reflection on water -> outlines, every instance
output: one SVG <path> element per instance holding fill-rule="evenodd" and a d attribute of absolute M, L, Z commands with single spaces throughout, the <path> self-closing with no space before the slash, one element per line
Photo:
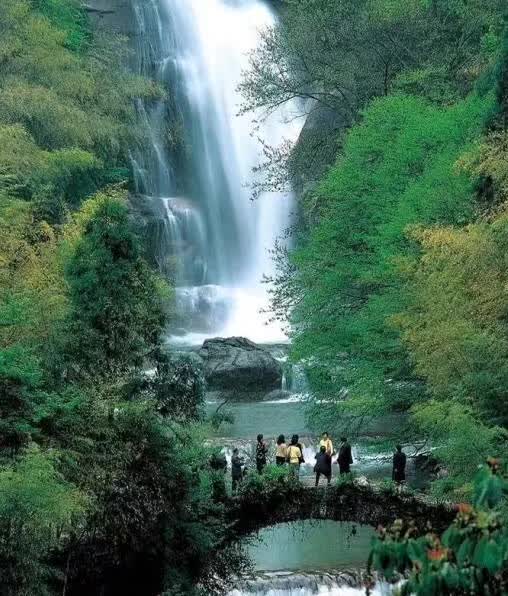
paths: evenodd
<path fill-rule="evenodd" d="M 280 524 L 260 531 L 257 539 L 247 549 L 254 563 L 255 569 L 259 571 L 290 570 L 300 570 L 361 568 L 365 568 L 371 539 L 375 531 L 370 527 L 347 523 L 341 523 L 328 520 L 304 521 Z"/>

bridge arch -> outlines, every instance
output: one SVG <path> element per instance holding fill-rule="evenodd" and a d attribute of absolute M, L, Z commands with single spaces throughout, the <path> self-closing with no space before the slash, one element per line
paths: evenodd
<path fill-rule="evenodd" d="M 378 486 L 371 484 L 348 483 L 317 488 L 304 486 L 296 482 L 286 481 L 271 484 L 258 489 L 245 488 L 238 497 L 231 498 L 227 510 L 228 519 L 233 535 L 237 538 L 280 523 L 302 520 L 320 520 L 325 519 L 342 522 L 353 522 L 374 527 L 388 525 L 397 519 L 413 520 L 417 528 L 423 532 L 429 525 L 437 532 L 442 532 L 456 516 L 452 505 L 432 501 L 419 494 L 396 494 L 391 491 L 384 491 Z"/>

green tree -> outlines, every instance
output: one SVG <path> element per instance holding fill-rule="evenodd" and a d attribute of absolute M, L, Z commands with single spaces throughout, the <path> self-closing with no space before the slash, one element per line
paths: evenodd
<path fill-rule="evenodd" d="M 57 576 L 57 569 L 49 562 L 52 550 L 64 544 L 72 528 L 82 517 L 86 503 L 84 496 L 58 473 L 53 458 L 32 447 L 25 455 L 14 462 L 0 468 L 0 591 L 7 596 L 31 596 L 36 593 L 41 595 L 52 594 L 51 583 Z"/>
<path fill-rule="evenodd" d="M 77 217 L 77 224 L 80 234 L 73 243 L 66 267 L 66 277 L 69 285 L 70 299 L 70 312 L 65 324 L 65 349 L 69 366 L 78 378 L 114 378 L 140 365 L 152 355 L 159 342 L 165 323 L 165 317 L 163 305 L 164 285 L 149 268 L 142 258 L 140 244 L 133 230 L 128 211 L 121 193 L 99 193 L 87 202 Z"/>
<path fill-rule="evenodd" d="M 19 346 L 14 346 L 9 349 L 0 350 L 0 450 L 4 453 L 12 456 L 29 443 L 32 433 L 36 430 L 33 424 L 34 403 L 32 391 L 37 388 L 41 381 L 42 373 L 38 362 L 33 353 Z"/>
<path fill-rule="evenodd" d="M 125 41 L 114 35 L 104 36 L 92 34 L 83 6 L 73 0 L 5 0 L 0 7 L 0 135 L 3 147 L 0 153 L 0 185 L 7 183 L 12 190 L 38 202 L 40 209 L 39 217 L 54 223 L 63 223 L 68 205 L 74 207 L 106 183 L 130 178 L 129 148 L 145 143 L 143 130 L 136 116 L 134 99 L 160 96 L 161 92 L 153 83 L 129 73 L 125 67 L 127 52 Z"/>
<path fill-rule="evenodd" d="M 215 486 L 222 472 L 215 472 L 207 465 L 212 451 L 203 446 L 205 436 L 201 427 L 175 421 L 170 415 L 160 416 L 156 400 L 119 400 L 112 406 L 110 398 L 104 399 L 95 390 L 85 390 L 75 387 L 59 394 L 50 394 L 38 410 L 38 424 L 44 432 L 47 447 L 58 448 L 62 455 L 60 468 L 67 479 L 93 498 L 85 523 L 75 528 L 64 551 L 67 558 L 69 591 L 79 587 L 89 593 L 118 593 L 119 588 L 125 594 L 160 593 L 164 585 L 172 593 L 190 594 L 203 573 L 212 581 L 214 574 L 214 553 L 224 542 L 226 531 L 223 502 L 216 498 Z M 223 569 L 216 569 L 223 578 L 226 567 L 222 561 Z M 138 574 L 142 567 L 147 573 Z"/>
<path fill-rule="evenodd" d="M 443 222 L 461 223 L 472 217 L 474 208 L 474 186 L 468 175 L 455 169 L 454 164 L 466 147 L 480 132 L 493 108 L 492 97 L 474 95 L 450 108 L 438 108 L 417 97 L 394 95 L 373 102 L 365 112 L 362 124 L 352 129 L 346 141 L 344 153 L 317 190 L 320 213 L 318 221 L 288 256 L 293 269 L 289 286 L 277 286 L 274 298 L 284 310 L 292 294 L 293 358 L 307 362 L 313 388 L 317 393 L 341 401 L 344 387 L 368 409 L 391 406 L 403 407 L 415 387 L 407 382 L 416 380 L 393 317 L 405 308 L 407 298 L 403 273 L 418 254 L 414 242 L 406 236 L 407 227 L 419 223 L 433 225 Z M 364 403 L 364 397 L 374 397 L 374 402 Z"/>
<path fill-rule="evenodd" d="M 175 419 L 190 420 L 197 420 L 202 417 L 205 397 L 205 389 L 206 385 L 201 362 L 190 354 L 172 354 L 162 353 L 157 357 L 156 366 L 153 377 L 148 383 L 148 391 L 157 401 L 159 411 L 162 415 L 169 416 Z"/>
<path fill-rule="evenodd" d="M 302 113 L 309 113 L 308 122 L 295 148 L 267 148 L 263 165 L 268 174 L 266 185 L 277 187 L 290 181 L 315 181 L 334 160 L 345 130 L 359 119 L 360 112 L 372 98 L 398 91 L 423 96 L 442 104 L 448 104 L 466 95 L 472 88 L 478 76 L 496 57 L 496 50 L 502 28 L 503 1 L 497 0 L 487 3 L 482 1 L 372 0 L 288 0 L 282 3 L 278 24 L 263 31 L 260 45 L 250 55 L 250 64 L 239 87 L 244 99 L 243 111 L 271 112 L 290 100 L 297 99 Z"/>
<path fill-rule="evenodd" d="M 508 218 L 504 210 L 492 220 L 472 224 L 464 228 L 434 228 L 417 234 L 423 249 L 423 254 L 410 278 L 411 301 L 405 314 L 399 318 L 417 373 L 426 379 L 434 395 L 440 399 L 455 398 L 464 403 L 470 402 L 487 421 L 506 425 L 508 421 L 504 389 L 508 380 L 505 321 L 506 317 L 506 303 L 503 292 L 507 282 L 505 255 L 507 246 Z"/>

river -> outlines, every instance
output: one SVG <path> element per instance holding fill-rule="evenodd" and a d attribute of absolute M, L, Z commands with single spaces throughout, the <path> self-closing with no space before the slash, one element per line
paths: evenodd
<path fill-rule="evenodd" d="M 265 119 L 259 114 L 238 116 L 241 99 L 236 91 L 243 70 L 249 66 L 248 52 L 258 45 L 260 30 L 273 25 L 276 18 L 270 5 L 262 0 L 132 0 L 137 22 L 136 51 L 138 72 L 155 78 L 167 91 L 167 98 L 138 104 L 138 113 L 144 124 L 149 149 L 133 149 L 131 155 L 137 196 L 149 204 L 159 223 L 152 237 L 153 257 L 161 272 L 175 284 L 175 322 L 169 342 L 175 346 L 197 346 L 207 337 L 240 335 L 258 342 L 285 342 L 283 330 L 262 313 L 268 303 L 267 287 L 260 280 L 273 272 L 270 251 L 292 223 L 294 200 L 290 189 L 262 194 L 252 202 L 250 185 L 256 180 L 252 169 L 263 159 L 263 141 L 271 146 L 296 140 L 302 128 L 301 110 L 292 101 Z M 264 530 L 248 547 L 257 574 L 252 578 L 240 578 L 234 594 L 254 594 L 275 596 L 360 593 L 346 582 L 345 570 L 364 567 L 372 530 L 325 522 L 302 525 L 284 525 Z M 233 446 L 240 446 L 247 459 L 252 455 L 254 437 L 261 431 L 272 445 L 278 433 L 300 434 L 307 461 L 301 473 L 312 474 L 316 438 L 306 424 L 304 400 L 301 393 L 288 393 L 284 399 L 228 404 L 235 422 L 221 428 L 209 440 L 221 447 L 229 458 Z M 390 454 L 373 453 L 367 438 L 356 441 L 353 450 L 356 472 L 378 478 L 390 475 Z M 210 400 L 206 405 L 210 413 L 219 405 Z M 397 424 L 386 420 L 382 426 Z"/>
<path fill-rule="evenodd" d="M 229 596 L 253 595 L 258 596 L 306 596 L 312 594 L 344 596 L 365 593 L 357 586 L 358 576 L 356 569 L 364 568 L 373 532 L 371 528 L 325 520 L 286 523 L 262 530 L 255 541 L 249 545 L 248 550 L 254 565 L 254 575 L 243 579 L 238 588 L 230 592 Z M 381 593 L 381 586 L 375 593 Z"/>

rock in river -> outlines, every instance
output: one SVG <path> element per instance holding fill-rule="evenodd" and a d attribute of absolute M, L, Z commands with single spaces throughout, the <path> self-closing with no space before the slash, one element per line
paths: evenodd
<path fill-rule="evenodd" d="M 279 362 L 264 348 L 245 338 L 239 337 L 232 337 L 228 338 L 217 338 L 206 340 L 198 353 L 204 364 L 204 372 L 209 390 L 246 393 L 268 391 L 281 388 L 282 378 L 282 368 Z"/>

